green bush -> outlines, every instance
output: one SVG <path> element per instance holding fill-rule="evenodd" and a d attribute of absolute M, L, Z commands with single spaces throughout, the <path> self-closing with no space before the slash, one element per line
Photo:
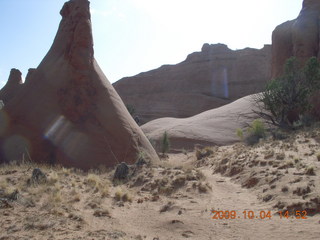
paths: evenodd
<path fill-rule="evenodd" d="M 243 129 L 239 128 L 238 128 L 237 127 L 236 132 L 237 135 L 242 141 L 244 136 Z"/>
<path fill-rule="evenodd" d="M 250 135 L 254 135 L 258 137 L 259 138 L 264 138 L 266 135 L 266 130 L 264 124 L 261 120 L 257 119 L 255 120 L 254 120 L 248 130 L 248 131 Z"/>
<path fill-rule="evenodd" d="M 301 67 L 300 62 L 294 57 L 290 57 L 285 64 L 285 71 L 283 75 L 268 82 L 265 90 L 257 100 L 258 105 L 262 102 L 262 111 L 256 113 L 272 124 L 282 128 L 294 128 L 294 122 L 298 121 L 302 118 L 308 116 L 313 108 L 310 99 L 313 96 L 320 90 L 320 65 L 318 60 L 314 57 L 310 58 L 305 65 L 305 67 Z"/>
<path fill-rule="evenodd" d="M 166 131 L 165 131 L 162 138 L 162 142 L 161 149 L 163 154 L 168 153 L 170 148 L 170 142 L 169 137 Z"/>
<path fill-rule="evenodd" d="M 243 129 L 239 128 L 236 130 L 237 134 L 240 139 L 245 141 L 248 145 L 253 145 L 259 142 L 260 139 L 265 137 L 266 135 L 266 129 L 264 123 L 259 119 L 255 119 L 251 124 L 246 130 L 244 133 Z"/>

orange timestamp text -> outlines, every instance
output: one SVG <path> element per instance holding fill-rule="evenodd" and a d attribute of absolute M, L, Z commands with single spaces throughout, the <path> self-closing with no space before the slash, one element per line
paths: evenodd
<path fill-rule="evenodd" d="M 272 219 L 273 215 L 278 215 L 280 219 L 307 219 L 307 211 L 302 211 L 298 210 L 293 212 L 285 211 L 279 211 L 272 214 L 271 211 L 248 211 L 246 210 L 242 212 L 238 212 L 234 210 L 231 211 L 227 210 L 223 211 L 219 210 L 213 210 L 211 211 L 212 215 L 212 219 L 220 220 L 225 219 Z"/>

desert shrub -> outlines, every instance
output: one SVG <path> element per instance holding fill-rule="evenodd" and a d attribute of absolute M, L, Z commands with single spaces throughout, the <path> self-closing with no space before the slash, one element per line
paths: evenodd
<path fill-rule="evenodd" d="M 206 148 L 196 148 L 196 151 L 195 152 L 197 160 L 200 160 L 213 154 L 213 149 L 209 147 L 204 147 Z"/>
<path fill-rule="evenodd" d="M 132 196 L 127 192 L 122 189 L 118 188 L 115 193 L 114 195 L 114 199 L 117 201 L 130 202 L 132 202 Z"/>
<path fill-rule="evenodd" d="M 261 111 L 256 111 L 259 115 L 272 124 L 282 128 L 291 129 L 295 127 L 294 124 L 301 125 L 306 121 L 310 121 L 309 117 L 311 112 L 314 110 L 310 100 L 320 89 L 320 64 L 316 57 L 310 58 L 305 65 L 305 67 L 301 67 L 301 63 L 293 56 L 286 61 L 284 75 L 274 79 L 267 83 L 265 90 L 262 94 L 257 97 L 256 101 Z"/>
<path fill-rule="evenodd" d="M 266 135 L 266 130 L 264 124 L 261 120 L 257 119 L 253 121 L 251 125 L 248 129 L 248 131 L 250 135 L 254 135 L 258 137 L 259 138 L 264 138 Z"/>
<path fill-rule="evenodd" d="M 141 150 L 137 153 L 135 165 L 140 167 L 141 166 L 145 164 L 147 164 L 147 157 L 145 152 Z"/>
<path fill-rule="evenodd" d="M 161 143 L 162 143 L 161 148 L 162 153 L 165 154 L 169 152 L 170 148 L 170 140 L 168 135 L 166 131 L 165 131 L 163 135 Z"/>
<path fill-rule="evenodd" d="M 244 136 L 243 129 L 239 128 L 238 128 L 237 127 L 236 132 L 237 135 L 242 141 Z"/>
<path fill-rule="evenodd" d="M 315 175 L 315 171 L 313 166 L 310 166 L 305 169 L 305 174 L 308 175 L 312 175 L 310 176 Z"/>
<path fill-rule="evenodd" d="M 265 137 L 266 135 L 266 129 L 264 123 L 259 119 L 255 119 L 251 124 L 245 131 L 242 129 L 237 129 L 237 134 L 241 139 L 242 140 L 249 145 L 253 145 L 259 142 L 260 139 Z"/>

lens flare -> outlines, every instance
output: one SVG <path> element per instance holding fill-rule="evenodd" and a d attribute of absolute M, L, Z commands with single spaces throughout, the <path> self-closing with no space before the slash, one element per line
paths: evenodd
<path fill-rule="evenodd" d="M 47 129 L 45 133 L 45 137 L 53 143 L 57 147 L 61 150 L 71 159 L 76 160 L 79 156 L 84 148 L 86 147 L 88 143 L 86 135 L 82 133 L 75 128 L 72 123 L 63 116 L 58 116 Z"/>
<path fill-rule="evenodd" d="M 229 96 L 228 81 L 228 72 L 226 68 L 224 68 L 223 71 L 223 88 L 224 98 L 228 98 Z"/>
<path fill-rule="evenodd" d="M 212 73 L 211 86 L 211 94 L 214 96 L 224 98 L 229 98 L 228 78 L 228 71 L 226 67 L 225 67 L 221 69 L 214 69 Z"/>
<path fill-rule="evenodd" d="M 47 129 L 45 133 L 45 137 L 50 140 L 53 144 L 57 146 L 62 142 L 65 137 L 70 131 L 72 127 L 72 124 L 63 116 L 58 116 L 53 122 Z"/>

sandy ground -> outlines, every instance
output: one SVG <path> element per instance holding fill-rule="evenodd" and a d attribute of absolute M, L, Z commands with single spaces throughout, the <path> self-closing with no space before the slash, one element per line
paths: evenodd
<path fill-rule="evenodd" d="M 320 144 L 320 131 L 316 130 L 291 136 L 287 140 L 265 141 L 253 147 L 237 144 L 229 146 L 205 148 L 179 154 L 170 154 L 168 158 L 163 158 L 160 166 L 152 167 L 143 166 L 129 181 L 112 183 L 112 171 L 103 170 L 87 173 L 78 170 L 28 164 L 16 164 L 0 166 L 0 239 L 146 239 L 150 240 L 177 239 L 263 239 L 319 239 L 320 233 L 320 178 Z M 47 177 L 46 183 L 27 183 L 35 167 L 40 167 Z M 213 214 L 212 211 L 236 211 L 235 219 L 226 219 L 226 215 Z M 269 215 L 262 220 L 263 215 L 269 211 Z M 295 211 L 301 211 L 301 219 Z M 283 217 L 276 213 L 283 211 Z M 288 209 L 288 219 L 284 214 Z M 307 215 L 302 211 L 307 210 Z"/>

